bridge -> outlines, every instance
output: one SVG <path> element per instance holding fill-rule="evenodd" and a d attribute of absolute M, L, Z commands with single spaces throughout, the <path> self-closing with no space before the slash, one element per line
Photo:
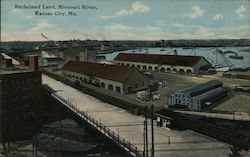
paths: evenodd
<path fill-rule="evenodd" d="M 120 147 L 129 153 L 131 156 L 136 157 L 148 156 L 163 157 L 167 156 L 171 157 L 186 156 L 198 157 L 203 156 L 207 157 L 220 156 L 227 156 L 231 154 L 230 145 L 216 140 L 198 133 L 188 130 L 180 131 L 182 130 L 169 130 L 158 126 L 157 128 L 154 121 L 154 149 L 154 155 L 151 154 L 151 140 L 148 140 L 148 150 L 147 152 L 144 146 L 144 139 L 145 135 L 144 130 L 144 117 L 131 114 L 125 110 L 101 101 L 78 90 L 69 86 L 46 75 L 42 75 L 42 80 L 43 84 L 47 84 L 51 90 L 48 90 L 53 97 L 59 101 L 66 107 L 82 118 L 82 120 L 91 125 L 105 136 L 114 142 Z M 151 131 L 150 124 L 148 124 L 148 139 L 151 139 Z"/>

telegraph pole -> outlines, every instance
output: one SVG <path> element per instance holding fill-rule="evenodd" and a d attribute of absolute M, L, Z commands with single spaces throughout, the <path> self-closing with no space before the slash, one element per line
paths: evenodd
<path fill-rule="evenodd" d="M 146 126 L 145 128 L 146 124 L 145 126 L 146 122 L 144 119 L 143 124 L 143 156 L 145 157 L 145 147 L 146 147 L 145 142 L 145 138 Z"/>
<path fill-rule="evenodd" d="M 152 153 L 151 156 L 152 157 L 154 157 L 154 107 L 152 104 L 151 109 L 151 130 L 152 136 L 151 134 L 152 140 L 152 152 L 150 153 Z"/>
<path fill-rule="evenodd" d="M 145 128 L 146 134 L 145 134 L 146 148 L 146 155 L 145 153 L 146 157 L 148 157 L 148 134 L 147 123 L 148 125 L 147 118 L 147 106 L 145 106 Z"/>

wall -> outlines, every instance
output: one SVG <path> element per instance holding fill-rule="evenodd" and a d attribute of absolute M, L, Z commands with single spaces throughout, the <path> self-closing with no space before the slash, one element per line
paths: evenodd
<path fill-rule="evenodd" d="M 128 65 L 129 63 L 129 67 L 133 67 L 133 66 L 139 69 L 151 70 L 158 71 L 166 72 L 169 71 L 169 72 L 174 71 L 175 68 L 177 72 L 181 70 L 182 69 L 185 71 L 183 72 L 188 72 L 193 73 L 194 71 L 193 67 L 187 66 L 178 66 L 168 65 L 164 65 L 148 63 L 141 63 L 135 62 L 119 61 L 114 61 L 116 64 L 121 65 L 128 66 L 127 63 Z M 146 66 L 144 69 L 143 66 Z M 140 66 L 140 68 L 137 67 Z M 151 67 L 153 68 L 150 68 Z"/>
<path fill-rule="evenodd" d="M 200 108 L 200 104 L 197 104 L 197 101 L 191 98 L 189 94 L 182 93 L 178 92 L 174 93 L 176 94 L 173 94 L 167 98 L 167 101 L 168 105 L 172 106 L 176 104 L 180 105 L 184 105 L 191 109 L 195 110 L 199 110 Z M 199 106 L 199 108 L 196 107 Z"/>
<path fill-rule="evenodd" d="M 10 74 L 6 75 L 2 75 L 3 92 L 2 103 L 2 118 L 1 118 L 3 126 L 2 125 L 3 131 L 2 129 L 4 141 L 8 141 L 23 140 L 30 139 L 41 126 L 56 119 L 60 119 L 65 112 L 60 112 L 60 106 L 57 101 L 51 98 L 42 90 L 41 83 L 41 72 L 37 71 L 33 72 L 27 72 Z"/>
<path fill-rule="evenodd" d="M 108 85 L 110 84 L 113 85 L 113 91 L 115 91 L 116 87 L 116 86 L 120 87 L 121 91 L 121 94 L 124 94 L 123 89 L 122 91 L 123 87 L 123 83 L 115 81 L 105 79 L 97 77 L 93 77 L 96 79 L 100 81 L 100 87 L 107 89 L 108 89 Z M 81 81 L 80 83 L 81 85 L 81 82 L 85 82 L 85 83 L 89 82 L 91 79 L 91 77 L 83 74 L 71 72 L 71 71 L 62 70 L 62 74 L 65 76 L 69 77 L 70 74 L 71 78 L 73 74 L 74 76 L 79 78 L 77 79 Z M 102 82 L 105 83 L 105 87 L 102 87 L 101 84 Z M 84 80 L 84 78 L 86 78 L 86 82 Z M 82 79 L 82 80 L 80 79 L 81 77 Z M 92 83 L 94 83 L 93 81 Z"/>
<path fill-rule="evenodd" d="M 129 90 L 128 92 L 128 88 L 130 87 L 133 89 L 131 89 L 132 91 L 131 92 L 135 92 L 138 91 L 142 90 L 147 89 L 149 85 L 149 81 L 148 78 L 138 71 L 136 69 L 135 72 L 130 76 L 129 77 L 124 83 L 123 89 L 125 93 L 130 93 L 130 92 Z M 144 82 L 144 85 L 141 84 Z"/>

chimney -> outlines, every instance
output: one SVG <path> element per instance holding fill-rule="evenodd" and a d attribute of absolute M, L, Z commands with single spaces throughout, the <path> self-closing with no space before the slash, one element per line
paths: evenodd
<path fill-rule="evenodd" d="M 29 57 L 29 69 L 33 71 L 37 71 L 38 69 L 38 56 L 32 55 L 30 56 Z"/>

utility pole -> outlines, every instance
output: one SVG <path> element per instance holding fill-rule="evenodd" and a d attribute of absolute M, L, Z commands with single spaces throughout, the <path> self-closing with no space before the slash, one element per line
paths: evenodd
<path fill-rule="evenodd" d="M 152 104 L 151 109 L 151 130 L 152 136 L 151 134 L 152 140 L 152 152 L 150 153 L 152 153 L 151 156 L 152 157 L 154 157 L 154 107 Z"/>
<path fill-rule="evenodd" d="M 146 122 L 144 119 L 143 124 L 143 156 L 145 157 L 145 147 L 146 147 L 145 142 L 145 138 L 146 126 L 145 128 L 146 124 L 145 126 Z"/>
<path fill-rule="evenodd" d="M 148 125 L 147 118 L 147 106 L 145 106 L 145 128 L 146 132 L 145 136 L 146 146 L 146 155 L 145 153 L 146 157 L 148 157 L 148 134 L 147 123 Z"/>

